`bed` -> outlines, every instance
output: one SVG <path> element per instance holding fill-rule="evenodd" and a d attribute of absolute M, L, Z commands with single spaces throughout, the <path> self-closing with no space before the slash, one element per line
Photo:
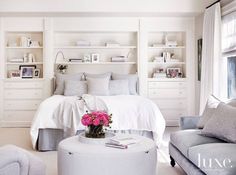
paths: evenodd
<path fill-rule="evenodd" d="M 112 118 L 113 122 L 108 132 L 137 134 L 151 138 L 155 141 L 156 145 L 160 146 L 165 127 L 165 121 L 158 107 L 150 100 L 136 94 L 124 93 L 124 88 L 120 86 L 123 80 L 116 82 L 120 88 L 115 88 L 114 94 L 108 94 L 104 95 L 100 92 L 88 92 L 90 93 L 80 92 L 82 94 L 78 96 L 78 92 L 75 93 L 70 90 L 70 94 L 66 93 L 66 86 L 62 96 L 61 92 L 48 98 L 42 102 L 37 110 L 33 120 L 30 133 L 32 142 L 33 148 L 42 151 L 48 151 L 57 150 L 58 143 L 63 139 L 74 135 L 84 131 L 85 127 L 81 123 L 81 117 L 89 110 L 104 110 L 112 114 Z M 75 88 L 75 84 L 72 85 L 73 89 L 83 89 L 80 87 Z M 123 92 L 116 93 L 122 89 Z M 102 95 L 93 95 L 100 93 Z M 103 85 L 99 82 L 100 87 Z M 103 93 L 107 92 L 106 88 Z M 85 83 L 89 85 L 89 81 Z M 110 93 L 113 90 L 109 89 Z M 69 95 L 67 97 L 63 94 Z M 129 85 L 126 81 L 127 86 Z M 124 94 L 126 95 L 119 95 Z"/>

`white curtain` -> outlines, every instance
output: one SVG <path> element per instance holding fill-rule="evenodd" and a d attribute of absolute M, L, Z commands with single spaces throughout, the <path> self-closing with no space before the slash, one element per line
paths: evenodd
<path fill-rule="evenodd" d="M 220 79 L 220 72 L 221 50 L 221 12 L 220 3 L 218 3 L 207 9 L 206 10 L 204 15 L 203 32 L 202 58 L 201 82 L 200 95 L 200 115 L 201 115 L 205 107 L 205 105 L 210 94 L 211 95 L 212 94 L 219 98 L 220 90 L 220 85 L 219 87 Z"/>

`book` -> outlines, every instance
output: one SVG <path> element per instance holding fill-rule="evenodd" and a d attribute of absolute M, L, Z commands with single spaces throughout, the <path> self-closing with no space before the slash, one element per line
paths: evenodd
<path fill-rule="evenodd" d="M 139 142 L 140 141 L 132 137 L 119 137 L 121 138 L 117 137 L 116 138 L 112 138 L 110 139 L 110 143 L 121 145 L 128 145 L 135 144 Z"/>
<path fill-rule="evenodd" d="M 105 146 L 115 148 L 123 149 L 127 149 L 129 147 L 126 145 L 122 145 L 110 143 L 105 143 Z"/>

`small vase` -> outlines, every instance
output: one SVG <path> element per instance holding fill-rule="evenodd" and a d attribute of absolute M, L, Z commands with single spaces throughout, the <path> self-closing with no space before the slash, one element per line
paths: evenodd
<path fill-rule="evenodd" d="M 89 138 L 105 138 L 105 134 L 103 130 L 103 126 L 101 125 L 96 126 L 94 125 L 89 125 L 87 128 L 86 133 L 85 131 L 85 136 Z"/>

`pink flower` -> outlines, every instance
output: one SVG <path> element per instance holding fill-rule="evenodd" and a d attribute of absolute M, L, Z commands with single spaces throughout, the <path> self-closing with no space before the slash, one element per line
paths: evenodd
<path fill-rule="evenodd" d="M 100 125 L 100 120 L 97 118 L 96 117 L 93 121 L 93 125 L 97 126 Z"/>

